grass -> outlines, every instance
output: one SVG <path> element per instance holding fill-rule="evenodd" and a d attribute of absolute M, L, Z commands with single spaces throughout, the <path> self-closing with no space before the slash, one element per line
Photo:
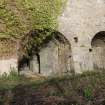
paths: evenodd
<path fill-rule="evenodd" d="M 20 75 L 16 72 L 15 71 L 11 71 L 9 75 L 6 73 L 4 73 L 4 74 L 0 76 L 0 90 L 11 90 L 15 87 L 19 85 L 24 85 L 28 84 L 26 85 L 31 84 L 38 84 L 41 83 L 39 82 L 43 80 L 37 80 L 35 78 L 35 80 L 24 77 L 26 76 Z M 37 83 L 37 81 L 38 81 L 38 82 Z"/>
<path fill-rule="evenodd" d="M 62 77 L 48 77 L 47 79 L 43 80 L 44 79 L 38 80 L 33 80 L 26 78 L 23 76 L 21 76 L 14 72 L 12 72 L 7 76 L 5 73 L 0 79 L 0 90 L 14 90 L 19 91 L 20 97 L 23 97 L 23 99 L 25 94 L 26 97 L 30 97 L 30 95 L 31 93 L 37 95 L 36 93 L 39 92 L 40 97 L 50 98 L 52 97 L 56 97 L 57 101 L 59 101 L 58 97 L 61 98 L 63 98 L 65 100 L 66 104 L 55 104 L 58 105 L 94 105 L 104 105 L 103 103 L 105 100 L 104 98 L 105 94 L 105 71 L 95 71 L 91 72 L 85 72 L 82 74 L 77 74 L 70 76 L 71 75 L 66 75 Z M 24 90 L 25 91 L 23 96 L 23 93 L 20 92 Z M 33 94 L 32 97 L 34 97 Z M 43 104 L 46 105 L 48 104 Z M 27 90 L 28 88 L 28 92 Z M 16 95 L 15 97 L 17 97 Z M 36 95 L 35 97 L 37 97 Z M 49 98 L 48 100 L 50 100 Z M 42 103 L 41 105 L 43 105 Z M 68 104 L 69 103 L 71 104 Z"/>
<path fill-rule="evenodd" d="M 11 71 L 12 72 L 8 75 L 9 74 L 5 73 L 0 77 L 0 90 L 8 89 L 12 88 L 17 85 L 18 85 L 21 80 L 23 81 L 23 78 L 22 77 L 18 75 L 18 73 Z"/>
<path fill-rule="evenodd" d="M 60 77 L 48 77 L 43 79 L 43 77 L 41 80 L 41 78 L 37 80 L 38 79 L 34 79 L 30 78 L 32 79 L 27 78 L 22 75 L 20 75 L 16 72 L 13 70 L 12 70 L 9 75 L 6 73 L 2 74 L 0 77 L 0 84 L 3 84 L 1 85 L 0 86 L 1 89 L 3 85 L 4 88 L 6 85 L 6 88 L 8 84 L 8 86 L 10 85 L 14 85 L 13 87 L 19 84 L 32 84 L 36 86 L 37 85 L 41 85 L 47 83 L 50 85 L 62 83 L 66 81 L 68 81 L 72 83 L 72 86 L 73 84 L 75 88 L 78 84 L 79 85 L 80 82 L 87 82 L 87 83 L 86 87 L 94 87 L 94 86 L 98 84 L 96 83 L 103 82 L 104 82 L 105 78 L 105 71 L 101 71 L 99 72 L 97 71 L 85 72 L 81 74 L 70 75 L 68 74 L 64 76 Z M 86 88 L 85 93 L 87 93 L 87 91 L 90 91 Z"/>

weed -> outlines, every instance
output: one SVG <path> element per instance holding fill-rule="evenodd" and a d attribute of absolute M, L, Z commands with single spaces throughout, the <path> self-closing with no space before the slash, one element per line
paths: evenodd
<path fill-rule="evenodd" d="M 87 87 L 84 89 L 84 94 L 85 98 L 88 98 L 86 99 L 91 100 L 93 96 L 92 89 L 93 88 Z"/>

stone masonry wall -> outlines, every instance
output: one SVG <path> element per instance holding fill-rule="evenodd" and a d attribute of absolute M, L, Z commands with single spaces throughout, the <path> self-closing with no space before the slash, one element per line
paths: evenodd
<path fill-rule="evenodd" d="M 14 41 L 7 39 L 0 39 L 0 75 L 4 73 L 5 71 L 5 73 L 9 73 L 11 70 L 17 70 L 17 59 L 18 61 L 17 52 L 17 43 Z"/>
<path fill-rule="evenodd" d="M 94 57 L 95 51 L 91 45 L 91 42 L 93 38 L 97 33 L 101 31 L 105 31 L 105 0 L 68 0 L 66 5 L 62 13 L 63 14 L 58 17 L 59 25 L 58 29 L 69 41 L 71 45 L 71 49 L 70 54 L 72 52 L 73 59 L 75 71 L 78 73 L 80 73 L 86 70 L 93 70 L 94 68 L 94 62 L 96 57 Z M 16 68 L 17 66 L 17 46 L 15 46 L 16 44 L 8 42 L 7 39 L 4 43 L 1 39 L 0 44 L 0 72 L 2 73 L 5 71 L 9 71 L 6 69 L 11 68 L 11 65 L 13 65 L 12 67 Z M 103 48 L 101 48 L 101 52 L 97 53 L 99 57 L 97 57 L 97 65 L 98 63 L 100 67 L 103 67 L 104 63 L 102 64 L 100 60 L 99 61 L 101 53 L 102 51 L 104 58 L 104 52 L 105 52 Z M 41 57 L 45 53 L 46 55 L 46 51 L 44 52 L 44 50 L 42 49 L 44 53 L 41 53 Z M 49 51 L 49 53 L 51 49 L 50 47 Z M 48 59 L 50 60 L 50 56 Z M 53 59 L 52 57 L 51 59 Z M 41 63 L 43 63 L 42 61 Z M 94 50 L 91 50 L 92 49 Z M 56 50 L 55 51 L 56 53 Z"/>
<path fill-rule="evenodd" d="M 91 43 L 92 39 L 95 35 L 97 33 L 101 31 L 105 31 L 105 1 L 103 0 L 68 0 L 68 1 L 62 14 L 58 19 L 59 23 L 59 28 L 58 28 L 61 33 L 65 35 L 68 40 L 70 41 L 72 50 L 74 63 L 75 69 L 75 71 L 79 73 L 84 71 L 85 70 L 92 70 L 94 69 L 93 62 L 93 52 L 90 52 L 89 50 L 91 47 Z M 78 42 L 75 42 L 75 38 L 79 39 L 78 40 Z"/>

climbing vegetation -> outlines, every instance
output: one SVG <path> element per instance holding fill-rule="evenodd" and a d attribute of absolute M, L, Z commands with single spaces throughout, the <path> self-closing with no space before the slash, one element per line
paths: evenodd
<path fill-rule="evenodd" d="M 20 56 L 24 57 L 22 56 L 28 57 L 29 60 L 31 56 L 32 57 L 33 54 L 35 54 L 39 53 L 41 49 L 47 45 L 52 39 L 53 42 L 56 38 L 57 39 L 61 42 L 63 43 L 67 42 L 67 41 L 60 32 L 57 31 L 53 29 L 36 29 L 29 32 L 29 33 L 24 36 L 21 40 L 19 49 L 20 55 Z"/>
<path fill-rule="evenodd" d="M 57 18 L 60 14 L 63 8 L 62 8 L 66 2 L 66 0 L 0 0 L 0 37 L 7 38 L 7 37 L 11 38 L 11 37 L 15 38 L 19 38 L 21 37 L 28 32 L 30 31 L 28 30 L 37 29 L 49 28 L 53 29 L 57 28 Z"/>

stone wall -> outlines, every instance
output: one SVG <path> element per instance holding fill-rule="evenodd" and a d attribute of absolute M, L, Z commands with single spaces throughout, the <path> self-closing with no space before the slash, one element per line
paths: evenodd
<path fill-rule="evenodd" d="M 77 73 L 80 73 L 86 70 L 94 70 L 98 66 L 99 70 L 101 67 L 102 69 L 105 68 L 104 65 L 105 59 L 104 61 L 105 55 L 105 51 L 104 49 L 105 43 L 103 44 L 100 42 L 96 40 L 96 42 L 93 41 L 93 39 L 94 37 L 98 32 L 105 31 L 105 1 L 103 0 L 68 0 L 66 5 L 63 11 L 62 15 L 60 15 L 58 19 L 59 25 L 58 30 L 66 37 L 70 44 L 70 48 L 68 51 L 68 47 L 66 47 L 62 44 L 55 45 L 57 44 L 51 42 L 44 48 L 43 48 L 39 54 L 41 58 L 40 64 L 39 66 L 39 62 L 37 60 L 37 56 L 33 56 L 33 59 L 31 63 L 30 61 L 30 67 L 26 67 L 25 69 L 35 68 L 36 71 L 39 72 L 39 68 L 41 69 L 43 74 L 45 73 L 45 75 L 50 74 L 51 74 L 51 71 L 56 70 L 54 71 L 55 73 L 58 68 L 58 57 L 57 57 L 59 47 L 62 50 L 61 53 L 59 53 L 61 57 L 59 58 L 62 59 L 67 53 L 67 57 L 69 54 L 69 58 L 72 55 L 73 57 L 71 63 L 73 60 L 74 64 L 74 68 Z M 5 40 L 6 44 L 3 44 L 4 42 L 0 41 L 0 62 L 1 62 L 5 62 L 4 61 L 8 63 L 4 63 L 3 63 L 4 65 L 2 66 L 2 63 L 1 64 L 1 68 L 2 67 L 6 64 L 6 68 L 10 68 L 10 66 L 8 66 L 9 63 L 9 65 L 13 64 L 16 68 L 17 62 L 17 48 L 15 45 L 17 44 L 11 44 Z M 68 65 L 69 64 L 65 61 L 61 60 L 60 69 L 66 71 L 63 69 L 64 65 Z M 102 46 L 98 48 L 97 47 L 92 45 L 93 42 L 96 46 L 96 43 L 101 44 Z M 2 47 L 2 44 L 3 46 L 5 45 L 5 47 Z M 44 71 L 45 69 L 46 71 L 46 72 Z M 5 50 L 6 47 L 6 52 Z M 54 61 L 54 66 L 53 64 Z"/>
<path fill-rule="evenodd" d="M 17 72 L 17 59 L 18 61 L 17 52 L 17 43 L 16 42 L 9 39 L 0 39 L 0 74 L 3 74 L 4 72 L 8 73 L 12 70 L 16 70 Z"/>
<path fill-rule="evenodd" d="M 27 73 L 29 71 L 36 74 L 40 74 L 44 76 L 53 76 L 58 75 L 60 76 L 68 73 L 72 74 L 71 73 L 74 69 L 73 60 L 72 55 L 71 46 L 69 42 L 61 33 L 57 32 L 56 32 L 51 36 L 46 37 L 46 38 L 43 43 L 40 47 L 40 50 L 38 51 L 36 51 L 34 47 L 32 47 L 31 51 L 32 51 L 31 55 L 29 55 L 29 58 L 25 59 L 25 57 L 22 57 L 19 62 L 19 64 L 22 66 L 19 66 L 19 70 L 21 74 Z M 38 34 L 34 34 L 34 39 L 35 37 Z M 48 41 L 46 43 L 46 39 L 50 41 Z M 33 43 L 31 46 L 34 46 Z M 28 54 L 27 52 L 26 56 Z M 29 43 L 28 41 L 27 44 Z M 50 38 L 51 37 L 53 38 Z"/>
<path fill-rule="evenodd" d="M 102 69 L 103 70 L 104 69 L 105 71 L 105 31 L 103 31 L 98 33 L 97 33 L 93 39 L 92 41 L 93 55 L 93 60 L 94 68 L 97 69 Z"/>
<path fill-rule="evenodd" d="M 97 33 L 101 31 L 105 31 L 105 1 L 103 0 L 68 0 L 68 1 L 62 14 L 58 19 L 59 23 L 59 26 L 58 30 L 63 34 L 64 34 L 66 38 L 70 41 L 73 54 L 73 58 L 75 67 L 75 71 L 79 73 L 84 71 L 85 70 L 92 70 L 94 69 L 93 58 L 93 54 L 94 52 L 90 50 L 92 46 L 91 47 L 91 42 L 93 38 L 96 34 Z M 75 38 L 79 39 L 78 40 L 78 42 L 75 41 Z"/>
<path fill-rule="evenodd" d="M 71 73 L 72 69 L 72 62 L 73 64 L 72 58 L 70 46 L 69 44 L 64 44 L 58 41 L 57 43 L 57 41 L 55 42 L 51 41 L 48 45 L 48 46 L 42 49 L 39 55 L 40 55 L 40 64 L 41 74 L 46 75 L 44 76 L 54 75 L 58 74 L 56 75 L 62 75 L 67 73 Z"/>

